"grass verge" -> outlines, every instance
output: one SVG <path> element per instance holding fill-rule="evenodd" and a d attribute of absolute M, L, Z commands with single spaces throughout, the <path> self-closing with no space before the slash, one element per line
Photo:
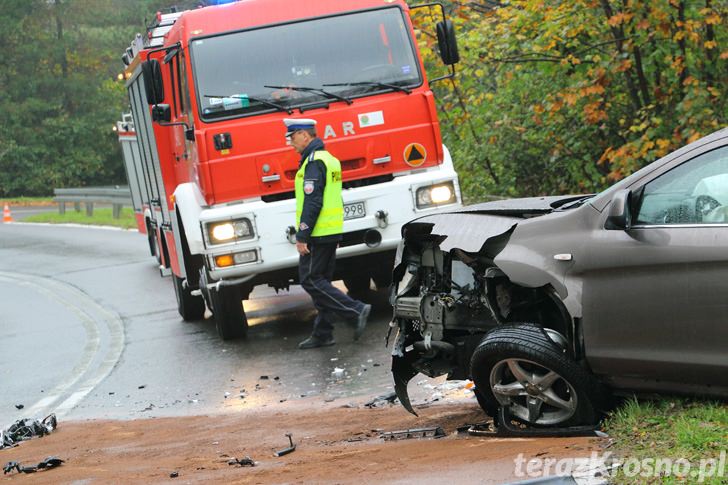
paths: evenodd
<path fill-rule="evenodd" d="M 25 218 L 23 222 L 36 222 L 62 224 L 65 223 L 110 226 L 128 229 L 136 228 L 136 222 L 133 209 L 129 208 L 122 208 L 119 219 L 113 219 L 112 208 L 95 208 L 92 216 L 87 216 L 85 210 L 78 212 L 67 209 L 65 214 L 60 214 L 57 212 L 50 212 L 32 215 Z"/>
<path fill-rule="evenodd" d="M 0 206 L 7 204 L 12 207 L 13 206 L 51 206 L 55 204 L 51 197 L 17 197 L 15 198 L 0 198 Z"/>
<path fill-rule="evenodd" d="M 644 401 L 630 400 L 612 414 L 605 423 L 605 430 L 614 441 L 613 450 L 623 463 L 613 478 L 612 483 L 692 483 L 723 484 L 728 483 L 728 404 L 714 402 L 696 401 L 678 398 L 658 401 Z"/>

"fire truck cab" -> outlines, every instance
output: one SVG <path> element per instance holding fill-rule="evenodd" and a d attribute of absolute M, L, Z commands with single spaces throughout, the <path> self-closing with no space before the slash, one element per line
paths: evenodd
<path fill-rule="evenodd" d="M 224 339 L 245 336 L 247 321 L 242 303 L 256 285 L 266 284 L 279 290 L 297 282 L 298 253 L 295 248 L 295 177 L 300 156 L 286 143 L 283 118 L 315 118 L 318 132 L 328 151 L 341 160 L 345 217 L 343 239 L 337 252 L 337 279 L 342 279 L 350 291 L 368 289 L 372 278 L 377 287 L 388 287 L 401 226 L 415 217 L 461 204 L 458 180 L 447 148 L 442 144 L 435 103 L 416 42 L 408 5 L 401 0 L 246 0 L 228 4 L 157 15 L 144 36 L 138 34 L 123 56 L 132 117 L 126 121 L 124 156 L 139 227 L 149 235 L 150 248 L 164 270 L 171 273 L 180 314 L 186 320 L 202 319 L 206 305 L 212 312 L 219 335 Z M 440 55 L 452 74 L 458 58 L 453 29 L 440 4 L 437 28 Z M 437 3 L 423 7 L 438 13 Z"/>

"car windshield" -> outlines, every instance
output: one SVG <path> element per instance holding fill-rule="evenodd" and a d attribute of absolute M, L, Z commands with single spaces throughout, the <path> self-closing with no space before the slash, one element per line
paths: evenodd
<path fill-rule="evenodd" d="M 402 11 L 398 8 L 386 8 L 226 34 L 192 41 L 191 52 L 200 109 L 203 118 L 208 120 L 249 115 L 311 104 L 335 102 L 388 91 L 409 92 L 406 88 L 421 84 L 422 78 Z"/>

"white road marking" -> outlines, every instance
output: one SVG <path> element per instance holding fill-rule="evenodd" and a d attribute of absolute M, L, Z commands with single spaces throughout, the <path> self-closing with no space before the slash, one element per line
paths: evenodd
<path fill-rule="evenodd" d="M 84 328 L 87 338 L 81 357 L 67 377 L 53 388 L 46 396 L 23 411 L 22 416 L 43 418 L 54 411 L 58 418 L 68 413 L 111 372 L 118 362 L 125 346 L 125 335 L 123 322 L 118 314 L 102 306 L 81 290 L 69 284 L 51 278 L 15 273 L 0 272 L 0 279 L 7 282 L 31 287 L 36 291 L 60 303 L 76 315 Z M 102 347 L 105 347 L 106 353 L 101 360 Z"/>

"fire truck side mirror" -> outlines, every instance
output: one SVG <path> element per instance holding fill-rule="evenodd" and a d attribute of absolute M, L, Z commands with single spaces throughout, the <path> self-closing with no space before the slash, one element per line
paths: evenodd
<path fill-rule="evenodd" d="M 446 65 L 451 65 L 456 64 L 460 60 L 454 26 L 451 21 L 446 19 L 437 23 L 436 28 L 438 45 L 441 58 Z"/>
<path fill-rule="evenodd" d="M 156 105 L 163 102 L 164 98 L 164 90 L 161 69 L 158 61 L 153 59 L 142 63 L 142 73 L 147 101 L 149 105 Z"/>
<path fill-rule="evenodd" d="M 167 104 L 157 104 L 152 107 L 152 120 L 155 122 L 171 122 L 171 107 Z"/>

